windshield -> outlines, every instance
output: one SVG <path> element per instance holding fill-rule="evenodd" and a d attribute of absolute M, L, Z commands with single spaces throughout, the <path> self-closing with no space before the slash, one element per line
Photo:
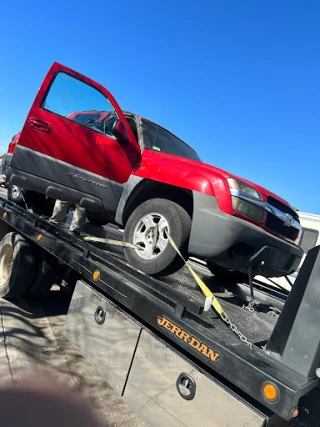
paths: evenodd
<path fill-rule="evenodd" d="M 153 123 L 146 120 L 142 119 L 144 129 L 147 131 L 149 139 L 149 148 L 155 151 L 162 152 L 198 161 L 201 161 L 197 153 L 190 147 L 180 139 L 169 132 Z"/>

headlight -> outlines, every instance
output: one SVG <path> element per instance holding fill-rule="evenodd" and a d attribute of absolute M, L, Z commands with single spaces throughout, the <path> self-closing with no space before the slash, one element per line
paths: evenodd
<path fill-rule="evenodd" d="M 262 200 L 262 196 L 258 191 L 244 183 L 240 181 L 233 178 L 229 178 L 227 179 L 229 186 L 229 188 L 232 189 L 238 190 L 258 199 Z"/>
<path fill-rule="evenodd" d="M 234 211 L 251 219 L 258 222 L 262 221 L 264 211 L 262 207 L 258 206 L 253 199 L 262 200 L 262 195 L 258 191 L 244 183 L 233 178 L 227 178 L 232 197 L 232 207 Z M 250 202 L 250 198 L 252 198 L 252 202 Z M 244 195 L 241 197 L 241 193 Z M 243 196 L 249 197 L 247 198 Z"/>
<path fill-rule="evenodd" d="M 255 205 L 245 200 L 232 196 L 232 207 L 234 211 L 238 212 L 238 213 L 254 220 L 258 222 L 261 222 L 263 217 L 264 210 L 258 206 Z"/>

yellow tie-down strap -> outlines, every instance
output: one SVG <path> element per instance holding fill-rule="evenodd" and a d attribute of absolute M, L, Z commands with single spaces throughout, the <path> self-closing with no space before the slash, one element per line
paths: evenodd
<path fill-rule="evenodd" d="M 181 253 L 170 235 L 168 235 L 169 242 L 175 250 L 183 260 L 189 269 L 194 278 L 201 289 L 206 299 L 205 298 L 204 310 L 208 311 L 212 305 L 216 311 L 221 317 L 223 310 L 220 304 L 217 299 L 205 284 L 191 267 L 186 261 L 183 257 Z M 139 246 L 130 243 L 117 240 L 110 239 L 91 236 L 84 236 L 83 240 L 98 243 L 103 243 L 112 245 L 125 247 L 135 249 L 139 249 Z"/>
<path fill-rule="evenodd" d="M 168 239 L 170 243 L 175 250 L 183 260 L 185 264 L 188 268 L 192 275 L 196 281 L 206 299 L 204 306 L 204 310 L 206 311 L 210 310 L 209 309 L 211 305 L 219 315 L 222 316 L 225 314 L 223 309 L 217 298 L 214 295 L 207 286 L 198 275 L 187 262 L 184 258 L 170 235 L 168 233 Z"/>
<path fill-rule="evenodd" d="M 218 300 L 198 275 L 186 261 L 178 248 L 170 235 L 168 233 L 168 240 L 172 246 L 182 259 L 186 265 L 196 281 L 202 292 L 206 298 L 204 306 L 204 310 L 207 311 L 211 305 L 216 312 L 220 315 L 221 319 L 225 322 L 238 337 L 244 343 L 251 349 L 253 349 L 252 343 L 248 341 L 247 337 L 239 331 L 235 324 L 232 323 L 227 314 L 226 314 Z"/>
<path fill-rule="evenodd" d="M 139 249 L 139 246 L 126 242 L 105 238 L 96 237 L 92 236 L 85 236 L 84 235 L 83 240 L 98 243 L 103 243 L 112 245 L 125 247 L 135 249 Z"/>
<path fill-rule="evenodd" d="M 212 305 L 213 308 L 221 318 L 231 329 L 239 338 L 242 342 L 249 346 L 252 350 L 253 346 L 248 340 L 237 328 L 231 321 L 228 316 L 223 309 L 221 305 L 218 300 L 203 281 L 187 262 L 183 256 L 170 235 L 168 233 L 168 239 L 173 248 L 182 259 L 188 268 L 202 292 L 205 297 L 204 311 L 208 311 Z M 110 239 L 91 236 L 84 236 L 83 240 L 99 243 L 103 243 L 112 245 L 125 247 L 135 249 L 140 249 L 139 246 L 130 243 L 117 240 Z"/>

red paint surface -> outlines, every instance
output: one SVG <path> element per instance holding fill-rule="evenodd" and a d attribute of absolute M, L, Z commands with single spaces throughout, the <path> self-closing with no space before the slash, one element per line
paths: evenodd
<path fill-rule="evenodd" d="M 21 132 L 20 132 L 13 136 L 13 137 L 9 144 L 8 149 L 8 153 L 12 154 L 13 153 L 18 142 L 21 134 Z"/>
<path fill-rule="evenodd" d="M 31 108 L 22 131 L 19 144 L 43 154 L 54 158 L 120 183 L 126 182 L 134 169 L 141 160 L 140 148 L 122 111 L 110 92 L 99 84 L 84 76 L 55 62 L 46 76 Z M 65 72 L 94 87 L 107 97 L 113 106 L 120 119 L 126 125 L 129 138 L 129 144 L 123 145 L 114 139 L 94 131 L 71 120 L 41 108 L 43 100 L 55 75 L 60 71 Z M 35 118 L 48 124 L 51 128 L 51 132 L 47 133 L 30 126 L 30 120 Z"/>

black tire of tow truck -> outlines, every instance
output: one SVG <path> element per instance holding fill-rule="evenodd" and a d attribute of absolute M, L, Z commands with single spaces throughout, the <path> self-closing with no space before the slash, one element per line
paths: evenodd
<path fill-rule="evenodd" d="M 191 219 L 186 210 L 176 203 L 168 199 L 158 198 L 148 200 L 140 205 L 134 210 L 129 218 L 124 231 L 124 241 L 132 244 L 134 230 L 137 224 L 144 215 L 153 212 L 163 215 L 167 220 L 169 227 L 171 236 L 173 240 L 182 254 L 186 259 L 188 255 L 188 245 L 191 229 Z M 184 264 L 184 262 L 168 241 L 168 244 L 162 254 L 157 258 L 149 261 L 140 257 L 135 249 L 127 248 L 124 249 L 125 255 L 128 261 L 132 266 L 145 273 L 151 276 L 166 276 L 174 273 L 180 269 Z"/>
<path fill-rule="evenodd" d="M 23 296 L 31 285 L 33 279 L 35 274 L 35 251 L 33 245 L 25 240 L 19 233 L 11 232 L 4 236 L 0 243 L 0 296 L 9 299 L 18 298 Z"/>
<path fill-rule="evenodd" d="M 58 259 L 52 255 L 48 253 L 43 249 L 39 248 L 37 256 L 37 267 L 34 280 L 32 285 L 28 288 L 27 295 L 30 297 L 38 297 L 45 296 L 50 290 L 55 281 L 57 273 L 58 265 Z"/>
<path fill-rule="evenodd" d="M 210 272 L 218 279 L 225 283 L 239 283 L 248 282 L 248 276 L 242 272 L 229 270 L 217 265 L 210 261 L 207 261 L 207 266 Z"/>

